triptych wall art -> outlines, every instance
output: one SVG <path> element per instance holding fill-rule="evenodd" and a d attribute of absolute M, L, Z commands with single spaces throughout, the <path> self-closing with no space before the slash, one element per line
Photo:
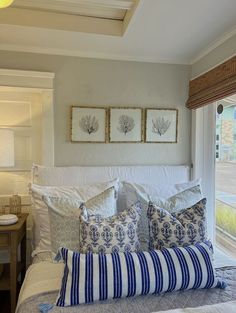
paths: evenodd
<path fill-rule="evenodd" d="M 172 109 L 152 108 L 148 109 L 123 107 L 106 108 L 102 107 L 93 107 L 73 106 L 71 110 L 71 142 L 90 143 L 104 143 L 108 142 L 113 143 L 139 143 L 143 142 L 150 143 L 177 143 L 178 115 L 178 109 Z"/>

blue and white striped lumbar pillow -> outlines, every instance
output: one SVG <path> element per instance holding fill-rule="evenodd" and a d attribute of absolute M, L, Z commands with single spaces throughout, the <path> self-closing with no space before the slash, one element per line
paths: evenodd
<path fill-rule="evenodd" d="M 193 246 L 159 250 L 152 250 L 149 252 L 131 252 L 104 254 L 81 254 L 64 248 L 60 248 L 59 255 L 64 261 L 65 265 L 61 288 L 56 302 L 56 306 L 72 306 L 84 303 L 90 303 L 99 300 L 104 300 L 114 298 L 129 297 L 138 295 L 155 294 L 179 290 L 203 288 L 225 287 L 223 283 L 215 276 L 215 272 L 212 263 L 212 252 L 206 243 L 201 243 Z M 41 304 L 40 307 L 41 312 L 46 312 L 53 307 L 47 304 Z"/>

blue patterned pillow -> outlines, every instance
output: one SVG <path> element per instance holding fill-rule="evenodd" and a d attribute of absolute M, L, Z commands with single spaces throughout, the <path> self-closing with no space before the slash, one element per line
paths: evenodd
<path fill-rule="evenodd" d="M 123 252 L 127 251 L 131 252 L 135 252 L 140 250 L 140 245 L 137 232 L 138 224 L 140 217 L 140 204 L 136 202 L 136 204 L 124 211 L 116 215 L 109 217 L 105 218 L 99 215 L 90 215 L 84 205 L 81 215 L 80 234 L 80 252 L 85 253 L 89 252 L 96 253 L 102 252 L 104 253 L 119 252 Z"/>
<path fill-rule="evenodd" d="M 171 213 L 164 209 L 159 207 L 151 202 L 149 204 L 147 216 L 148 216 L 149 226 L 149 248 L 154 249 L 171 248 L 179 246 L 184 246 L 193 245 L 201 242 L 208 239 L 207 238 L 206 211 L 206 199 L 204 198 L 197 203 L 191 207 L 180 211 L 175 213 Z"/>
<path fill-rule="evenodd" d="M 64 248 L 60 248 L 58 256 L 63 259 L 65 264 L 61 287 L 57 300 L 55 305 L 60 307 L 71 306 L 87 303 L 91 303 L 95 301 L 149 294 L 159 294 L 174 291 L 188 289 L 204 289 L 218 287 L 223 289 L 226 285 L 216 277 L 212 262 L 212 253 L 207 244 L 202 243 L 195 246 L 170 249 L 157 250 L 153 250 L 149 252 L 131 252 L 104 254 L 81 254 Z M 41 304 L 40 307 L 41 312 L 46 312 L 54 306 L 46 304 Z"/>

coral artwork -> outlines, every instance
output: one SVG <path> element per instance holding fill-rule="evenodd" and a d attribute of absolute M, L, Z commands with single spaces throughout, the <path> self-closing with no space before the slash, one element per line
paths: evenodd
<path fill-rule="evenodd" d="M 121 115 L 119 118 L 119 127 L 117 127 L 117 129 L 119 132 L 124 134 L 125 135 L 133 130 L 135 126 L 135 123 L 133 118 L 127 115 Z"/>
<path fill-rule="evenodd" d="M 87 115 L 83 117 L 82 117 L 79 122 L 79 125 L 82 131 L 90 135 L 97 132 L 99 128 L 99 124 L 98 120 L 95 116 Z"/>
<path fill-rule="evenodd" d="M 171 124 L 171 121 L 163 119 L 165 118 L 163 117 L 159 117 L 154 120 L 153 118 L 152 121 L 152 132 L 157 134 L 161 136 L 165 134 L 169 128 Z"/>

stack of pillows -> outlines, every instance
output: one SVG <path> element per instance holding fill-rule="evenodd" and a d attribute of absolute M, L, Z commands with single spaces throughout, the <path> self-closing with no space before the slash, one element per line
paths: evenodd
<path fill-rule="evenodd" d="M 77 305 L 106 299 L 148 294 L 158 294 L 175 290 L 220 287 L 224 286 L 216 276 L 212 264 L 212 252 L 211 245 L 207 240 L 206 209 L 206 200 L 202 195 L 200 181 L 195 181 L 170 187 L 150 185 L 146 184 L 141 185 L 127 182 L 120 182 L 116 179 L 109 182 L 80 187 L 49 187 L 32 185 L 31 189 L 34 207 L 35 235 L 36 248 L 33 255 L 46 251 L 51 251 L 53 257 L 63 260 L 65 265 L 61 288 L 55 304 L 59 306 Z M 53 306 L 41 304 L 40 308 L 42 312 L 47 312 Z"/>

